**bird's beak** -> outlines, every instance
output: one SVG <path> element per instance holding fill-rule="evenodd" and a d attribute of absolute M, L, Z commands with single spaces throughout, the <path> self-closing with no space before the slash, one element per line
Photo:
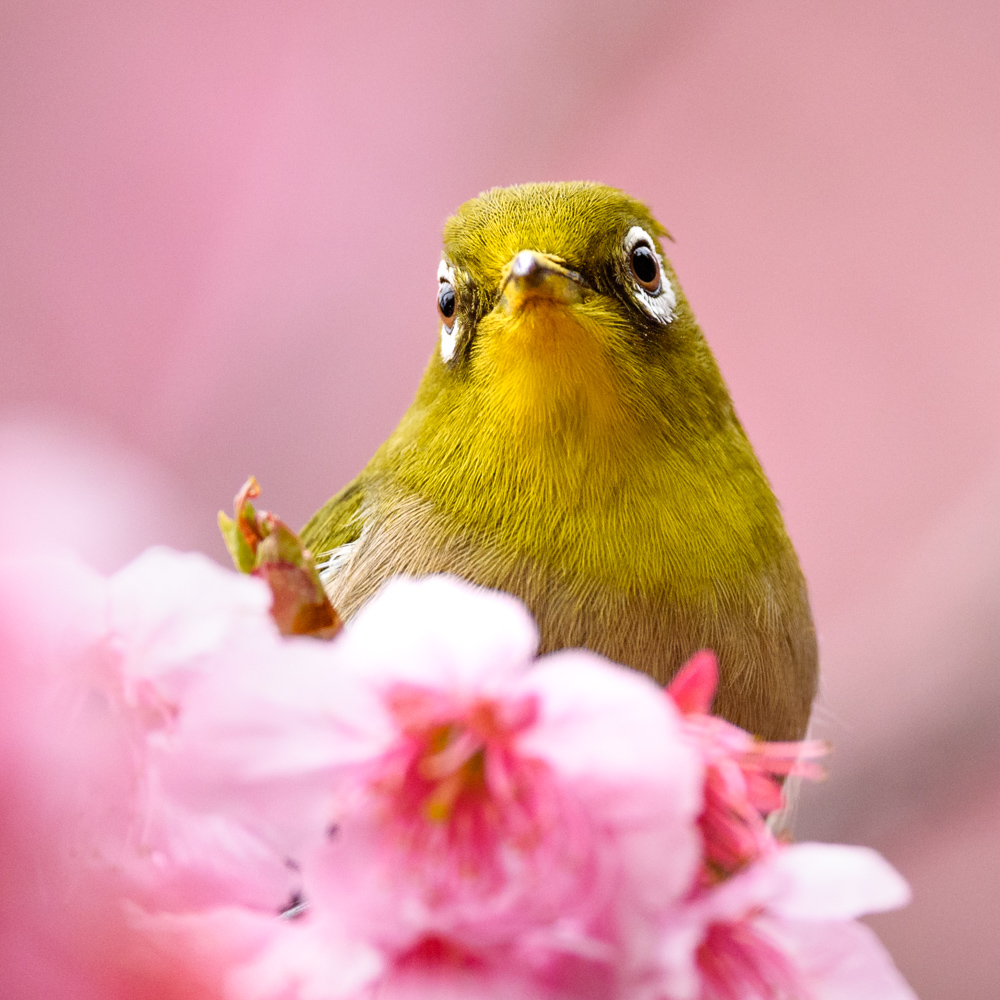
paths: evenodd
<path fill-rule="evenodd" d="M 567 268 L 557 259 L 544 253 L 522 249 L 510 262 L 505 269 L 501 295 L 501 307 L 508 313 L 517 312 L 528 300 L 545 300 L 566 305 L 581 301 L 587 286 L 581 275 Z"/>

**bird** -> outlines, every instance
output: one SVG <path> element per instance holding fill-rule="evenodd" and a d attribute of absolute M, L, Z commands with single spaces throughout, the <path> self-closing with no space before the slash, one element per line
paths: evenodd
<path fill-rule="evenodd" d="M 803 738 L 817 687 L 817 644 L 805 580 L 770 485 L 738 418 L 727 387 L 661 244 L 669 235 L 646 206 L 618 189 L 591 182 L 525 184 L 491 189 L 464 203 L 445 223 L 436 280 L 437 334 L 434 350 L 409 409 L 360 474 L 314 514 L 302 532 L 333 605 L 346 621 L 393 575 L 449 574 L 520 597 L 538 623 L 541 653 L 582 647 L 666 683 L 692 654 L 704 648 L 716 651 L 720 677 L 713 712 L 767 741 Z"/>

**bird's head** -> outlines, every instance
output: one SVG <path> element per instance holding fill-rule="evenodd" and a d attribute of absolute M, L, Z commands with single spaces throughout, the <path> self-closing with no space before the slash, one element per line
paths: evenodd
<path fill-rule="evenodd" d="M 534 429 L 619 434 L 670 408 L 667 397 L 684 382 L 684 366 L 707 351 L 658 240 L 668 234 L 643 205 L 616 189 L 592 183 L 548 183 L 493 189 L 464 204 L 445 226 L 443 255 L 437 271 L 437 304 L 441 324 L 439 350 L 428 374 L 436 391 L 472 390 L 478 404 L 526 433 Z"/>

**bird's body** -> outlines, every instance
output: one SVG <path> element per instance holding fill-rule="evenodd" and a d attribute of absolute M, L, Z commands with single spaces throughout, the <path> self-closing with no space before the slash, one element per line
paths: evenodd
<path fill-rule="evenodd" d="M 816 643 L 804 582 L 772 492 L 734 411 L 717 366 L 655 238 L 664 232 L 643 206 L 614 189 L 584 183 L 496 189 L 464 205 L 446 226 L 444 259 L 438 274 L 442 338 L 409 411 L 357 479 L 314 515 L 302 539 L 317 554 L 331 601 L 348 619 L 391 575 L 447 572 L 521 597 L 538 620 L 544 651 L 581 645 L 666 682 L 692 652 L 708 646 L 719 654 L 721 680 L 715 711 L 767 739 L 792 739 L 804 734 L 816 683 Z"/>

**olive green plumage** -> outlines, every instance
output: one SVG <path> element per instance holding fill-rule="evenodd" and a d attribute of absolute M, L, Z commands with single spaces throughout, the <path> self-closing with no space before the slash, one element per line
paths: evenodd
<path fill-rule="evenodd" d="M 455 293 L 444 301 L 443 348 L 434 352 L 411 408 L 356 480 L 319 510 L 303 531 L 303 540 L 326 566 L 323 580 L 337 609 L 347 618 L 392 574 L 448 572 L 522 597 L 539 622 L 544 650 L 582 645 L 666 681 L 692 652 L 708 646 L 719 654 L 721 679 L 715 711 L 766 738 L 789 739 L 803 736 L 816 686 L 816 643 L 804 582 L 770 487 L 737 418 L 719 370 L 656 238 L 666 234 L 644 206 L 611 187 L 580 183 L 527 185 L 490 191 L 466 204 L 445 225 L 441 289 Z M 635 241 L 655 251 L 662 274 L 659 290 L 642 292 L 649 261 L 636 256 Z"/>

